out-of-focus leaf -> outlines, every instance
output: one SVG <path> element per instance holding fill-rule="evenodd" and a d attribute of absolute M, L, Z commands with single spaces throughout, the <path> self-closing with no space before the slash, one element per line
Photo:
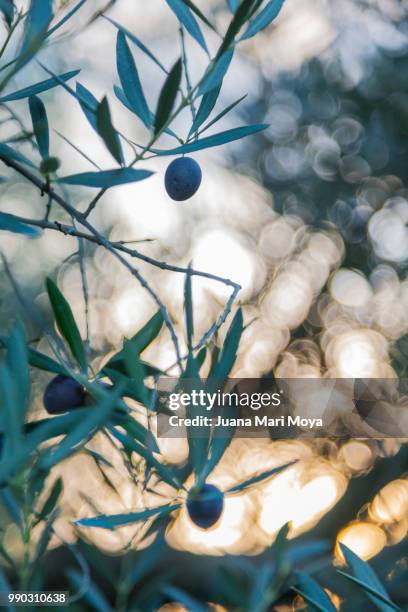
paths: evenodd
<path fill-rule="evenodd" d="M 207 93 L 221 85 L 231 63 L 234 53 L 233 49 L 229 49 L 222 54 L 218 59 L 213 61 L 209 66 L 198 89 L 198 94 L 203 95 Z"/>
<path fill-rule="evenodd" d="M 30 365 L 37 368 L 45 371 L 52 372 L 58 374 L 67 374 L 66 369 L 59 363 L 48 356 L 30 347 L 28 349 L 28 360 Z"/>
<path fill-rule="evenodd" d="M 270 0 L 263 10 L 254 18 L 243 35 L 240 40 L 244 40 L 250 38 L 254 36 L 260 31 L 266 28 L 278 15 L 283 5 L 285 0 Z"/>
<path fill-rule="evenodd" d="M 7 24 L 10 27 L 13 20 L 15 9 L 14 5 L 13 0 L 0 0 L 0 10 L 3 14 Z"/>
<path fill-rule="evenodd" d="M 48 277 L 46 281 L 46 285 L 49 298 L 55 318 L 58 329 L 67 342 L 73 355 L 81 368 L 85 373 L 87 366 L 85 351 L 83 343 L 70 306 L 65 298 L 55 283 Z"/>
<path fill-rule="evenodd" d="M 200 603 L 200 602 L 185 591 L 178 588 L 169 584 L 165 584 L 160 589 L 162 593 L 163 593 L 173 601 L 179 604 L 187 610 L 193 612 L 208 612 L 208 606 Z"/>
<path fill-rule="evenodd" d="M 48 27 L 53 17 L 52 6 L 52 0 L 31 0 L 29 11 L 26 21 L 26 27 L 23 40 L 21 56 L 25 58 L 18 61 L 21 68 L 21 64 L 27 60 L 26 56 L 36 50 L 45 38 Z"/>
<path fill-rule="evenodd" d="M 20 444 L 13 454 L 4 454 L 0 466 L 0 485 L 5 483 L 9 477 L 15 473 L 27 463 L 35 452 L 38 452 L 38 448 L 43 442 L 65 434 L 71 431 L 76 426 L 81 423 L 89 412 L 89 407 L 82 409 L 77 409 L 70 413 L 59 416 L 29 423 L 25 426 L 26 432 L 24 440 L 24 444 Z M 1 376 L 0 378 L 0 391 L 1 389 Z"/>
<path fill-rule="evenodd" d="M 42 508 L 39 512 L 37 518 L 37 522 L 47 519 L 51 512 L 53 512 L 63 490 L 63 482 L 61 478 L 58 478 L 54 483 L 48 496 L 44 503 Z"/>
<path fill-rule="evenodd" d="M 33 564 L 37 564 L 39 562 L 46 551 L 52 535 L 53 533 L 53 526 L 54 522 L 58 515 L 58 511 L 54 511 L 48 518 L 44 527 L 40 538 L 36 548 L 35 555 L 33 560 Z"/>
<path fill-rule="evenodd" d="M 29 237 L 38 237 L 42 233 L 40 228 L 28 225 L 20 221 L 19 218 L 11 214 L 7 213 L 0 212 L 0 230 L 7 231 L 14 233 L 23 234 Z"/>
<path fill-rule="evenodd" d="M 106 15 L 102 16 L 111 23 L 130 40 L 145 54 L 163 71 L 166 73 L 168 72 L 161 62 L 157 59 L 155 55 L 141 42 L 139 38 L 123 26 L 118 23 L 114 20 Z"/>
<path fill-rule="evenodd" d="M 88 121 L 94 130 L 97 131 L 97 123 L 96 114 L 99 102 L 87 88 L 80 83 L 78 81 L 76 84 L 76 91 L 81 108 L 85 115 Z"/>
<path fill-rule="evenodd" d="M 285 469 L 290 466 L 296 462 L 291 462 L 266 471 L 261 473 L 227 490 L 226 494 L 234 493 L 243 491 L 250 487 L 263 481 L 269 478 Z"/>
<path fill-rule="evenodd" d="M 183 154 L 218 146 L 252 135 L 266 129 L 270 126 L 266 124 L 258 124 L 260 125 L 245 126 L 238 128 L 234 128 L 214 135 L 199 139 L 182 146 L 165 150 L 155 149 L 150 150 L 159 156 Z"/>
<path fill-rule="evenodd" d="M 295 586 L 294 590 L 302 596 L 312 609 L 316 610 L 319 612 L 333 612 L 337 611 L 327 594 L 317 582 L 304 572 L 297 571 L 295 574 Z"/>
<path fill-rule="evenodd" d="M 198 7 L 190 0 L 182 0 L 184 4 L 188 6 L 191 10 L 194 13 L 204 22 L 208 27 L 214 31 L 216 31 L 213 25 L 206 17 Z"/>
<path fill-rule="evenodd" d="M 6 365 L 0 368 L 0 397 L 2 401 L 1 407 L 2 411 L 0 417 L 5 436 L 3 458 L 7 458 L 13 456 L 22 443 L 22 423 L 21 412 L 18 403 L 18 397 L 15 384 L 10 370 Z"/>
<path fill-rule="evenodd" d="M 234 14 L 223 40 L 223 41 L 217 53 L 217 58 L 221 57 L 223 53 L 227 50 L 234 41 L 235 37 L 238 33 L 249 17 L 253 8 L 257 1 L 258 0 L 242 0 Z"/>
<path fill-rule="evenodd" d="M 123 33 L 119 31 L 117 37 L 116 55 L 117 61 L 117 69 L 125 97 L 128 101 L 132 110 L 142 121 L 146 127 L 150 129 L 151 125 L 152 116 L 147 104 L 136 66 L 125 37 Z"/>
<path fill-rule="evenodd" d="M 180 22 L 208 55 L 208 49 L 206 43 L 199 26 L 194 16 L 191 11 L 183 0 L 165 0 Z"/>
<path fill-rule="evenodd" d="M 352 570 L 355 578 L 359 581 L 360 586 L 366 591 L 368 597 L 378 608 L 384 612 L 390 612 L 393 610 L 399 610 L 399 607 L 394 604 L 390 598 L 386 590 L 370 565 L 358 557 L 355 553 L 342 543 L 340 543 L 340 548 L 347 563 Z M 352 580 L 354 576 L 350 576 L 344 572 L 338 570 L 338 572 L 346 578 Z"/>
<path fill-rule="evenodd" d="M 164 84 L 160 94 L 155 115 L 154 126 L 154 133 L 157 134 L 163 129 L 170 117 L 175 103 L 181 80 L 182 72 L 182 63 L 181 58 L 173 66 Z"/>
<path fill-rule="evenodd" d="M 12 383 L 14 384 L 17 402 L 15 406 L 15 412 L 19 417 L 20 423 L 24 422 L 29 397 L 30 385 L 30 378 L 29 373 L 27 348 L 24 329 L 19 320 L 13 327 L 7 342 L 7 355 L 6 362 L 13 377 Z"/>
<path fill-rule="evenodd" d="M 227 0 L 227 2 L 231 12 L 234 14 L 236 11 L 239 5 L 239 0 Z"/>
<path fill-rule="evenodd" d="M 44 160 L 49 158 L 49 130 L 47 114 L 44 104 L 40 98 L 36 96 L 29 96 L 29 107 L 34 133 L 40 154 Z"/>
<path fill-rule="evenodd" d="M 86 589 L 81 599 L 88 604 L 91 608 L 100 612 L 112 612 L 112 609 L 105 596 L 99 588 L 93 581 L 88 581 L 86 587 Z M 81 590 L 83 579 L 82 574 L 78 571 L 73 569 L 69 569 L 65 572 L 70 582 L 76 590 Z"/>
<path fill-rule="evenodd" d="M 215 105 L 219 95 L 221 88 L 220 84 L 218 86 L 206 93 L 203 97 L 190 130 L 189 136 L 197 131 L 198 131 L 199 127 L 204 123 L 209 116 Z"/>
<path fill-rule="evenodd" d="M 46 38 L 50 36 L 56 31 L 62 27 L 65 23 L 69 21 L 78 10 L 84 5 L 87 0 L 80 0 L 62 19 L 47 31 Z"/>
<path fill-rule="evenodd" d="M 219 360 L 213 370 L 211 378 L 222 381 L 227 378 L 235 362 L 237 352 L 243 329 L 243 319 L 242 310 L 240 307 L 236 313 L 226 336 L 222 351 L 220 355 Z"/>
<path fill-rule="evenodd" d="M 4 143 L 0 143 L 0 158 L 4 159 L 5 161 L 10 160 L 16 161 L 27 165 L 33 168 L 35 168 L 34 164 L 27 158 L 22 154 L 20 152 L 16 151 Z"/>
<path fill-rule="evenodd" d="M 72 175 L 60 178 L 59 182 L 67 184 L 98 188 L 108 188 L 128 183 L 140 181 L 149 178 L 153 173 L 152 171 L 130 168 L 121 168 L 119 169 L 107 170 L 99 172 L 89 172 Z"/>
<path fill-rule="evenodd" d="M 122 165 L 124 164 L 124 158 L 119 136 L 112 124 L 110 111 L 108 101 L 106 97 L 104 97 L 98 106 L 96 113 L 96 120 L 97 130 L 109 151 L 118 163 Z"/>
<path fill-rule="evenodd" d="M 99 402 L 93 409 L 89 409 L 84 419 L 56 446 L 46 451 L 38 463 L 41 469 L 48 470 L 54 465 L 72 454 L 81 444 L 86 443 L 91 436 L 99 429 L 108 424 L 111 415 L 122 393 L 123 389 L 119 386 L 116 390 L 116 387 L 112 392 L 106 393 L 104 399 Z"/>
<path fill-rule="evenodd" d="M 200 133 L 202 133 L 211 127 L 221 119 L 232 110 L 241 102 L 247 97 L 247 94 L 244 95 L 237 100 L 229 105 L 218 114 L 202 129 Z"/>
<path fill-rule="evenodd" d="M 120 526 L 132 524 L 140 522 L 144 522 L 157 515 L 162 516 L 170 514 L 179 508 L 181 504 L 175 504 L 171 505 L 165 505 L 136 512 L 114 515 L 101 515 L 94 517 L 81 519 L 75 522 L 78 525 L 84 527 L 97 527 L 109 530 L 112 530 Z"/>
<path fill-rule="evenodd" d="M 0 591 L 4 593 L 8 593 L 13 592 L 13 591 L 2 569 L 0 567 Z M 15 612 L 16 608 L 12 605 L 11 604 L 5 606 L 5 610 L 8 612 Z"/>
<path fill-rule="evenodd" d="M 0 500 L 5 509 L 12 520 L 18 527 L 22 527 L 21 514 L 19 505 L 15 499 L 13 494 L 9 487 L 0 487 Z"/>
<path fill-rule="evenodd" d="M 23 99 L 49 90 L 58 86 L 60 82 L 54 78 L 50 78 L 35 84 L 16 91 L 12 93 L 6 95 L 0 98 L 0 102 L 3 103 Z M 59 75 L 59 79 L 63 80 L 64 82 L 68 81 L 74 77 L 79 74 L 80 70 L 75 70 Z"/>

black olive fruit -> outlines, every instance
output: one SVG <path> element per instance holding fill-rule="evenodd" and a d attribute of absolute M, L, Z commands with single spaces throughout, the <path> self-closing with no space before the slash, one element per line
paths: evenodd
<path fill-rule="evenodd" d="M 203 529 L 207 529 L 214 525 L 219 519 L 222 513 L 224 504 L 224 494 L 216 486 L 209 484 L 203 484 L 199 490 L 193 490 L 189 492 L 186 503 L 188 514 L 194 524 Z"/>
<path fill-rule="evenodd" d="M 193 159 L 189 157 L 183 157 L 173 160 L 169 165 L 165 174 L 165 187 L 168 194 L 173 200 L 182 201 L 189 199 L 195 194 L 201 184 L 202 174 L 199 164 Z"/>
<path fill-rule="evenodd" d="M 46 410 L 49 414 L 60 414 L 84 405 L 86 394 L 85 390 L 75 379 L 62 375 L 58 375 L 50 381 L 45 390 L 43 398 L 43 403 Z"/>

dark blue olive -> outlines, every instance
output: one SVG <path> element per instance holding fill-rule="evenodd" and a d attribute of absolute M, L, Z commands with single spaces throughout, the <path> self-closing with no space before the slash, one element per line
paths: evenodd
<path fill-rule="evenodd" d="M 182 201 L 189 199 L 195 194 L 201 184 L 202 174 L 199 164 L 193 159 L 189 157 L 182 157 L 172 161 L 167 168 L 165 175 L 165 187 L 168 194 L 173 200 Z"/>
<path fill-rule="evenodd" d="M 190 519 L 198 526 L 204 529 L 207 529 L 215 524 L 222 514 L 224 502 L 224 495 L 216 486 L 209 484 L 204 484 L 199 491 L 190 491 L 187 498 L 187 509 Z"/>
<path fill-rule="evenodd" d="M 43 398 L 43 403 L 46 410 L 50 414 L 58 414 L 67 412 L 84 404 L 86 394 L 84 388 L 75 380 L 69 377 L 62 375 L 58 375 L 50 381 L 45 390 Z"/>

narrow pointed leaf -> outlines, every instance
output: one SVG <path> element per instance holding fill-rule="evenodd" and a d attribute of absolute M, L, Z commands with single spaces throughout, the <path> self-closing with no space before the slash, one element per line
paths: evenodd
<path fill-rule="evenodd" d="M 247 96 L 247 94 L 244 95 L 237 100 L 229 105 L 224 109 L 213 119 L 207 124 L 204 127 L 200 132 L 201 133 L 202 133 L 211 127 L 226 115 L 245 99 Z"/>
<path fill-rule="evenodd" d="M 22 154 L 20 152 L 16 151 L 4 143 L 0 143 L 0 158 L 6 160 L 11 160 L 19 162 L 27 165 L 33 168 L 35 168 L 34 164 L 27 158 Z"/>
<path fill-rule="evenodd" d="M 403 612 L 400 607 L 395 604 L 386 596 L 385 596 L 374 587 L 371 586 L 359 579 L 354 576 L 340 570 L 337 570 L 337 573 L 364 590 L 375 604 L 376 608 L 384 612 L 390 612 L 394 610 L 398 612 Z"/>
<path fill-rule="evenodd" d="M 186 321 L 187 341 L 188 350 L 191 351 L 193 345 L 194 323 L 193 311 L 192 292 L 192 278 L 191 273 L 187 272 L 185 280 L 184 293 L 184 305 Z"/>
<path fill-rule="evenodd" d="M 11 26 L 14 16 L 15 9 L 14 4 L 12 0 L 0 0 L 0 10 L 3 14 L 6 22 L 9 28 Z"/>
<path fill-rule="evenodd" d="M 190 0 L 182 0 L 184 4 L 188 6 L 195 15 L 205 23 L 208 27 L 214 31 L 216 31 L 213 25 L 206 17 L 198 7 Z"/>
<path fill-rule="evenodd" d="M 205 94 L 202 98 L 201 102 L 190 130 L 189 136 L 194 133 L 198 131 L 199 127 L 204 123 L 211 113 L 217 101 L 221 88 L 220 84 L 218 86 L 212 89 Z"/>
<path fill-rule="evenodd" d="M 232 493 L 244 491 L 248 488 L 265 480 L 280 472 L 290 466 L 296 462 L 291 462 L 266 471 L 261 473 L 231 488 L 226 491 L 227 494 Z"/>
<path fill-rule="evenodd" d="M 139 355 L 151 344 L 159 334 L 163 326 L 163 316 L 159 310 L 129 341 Z M 117 369 L 118 367 L 120 372 L 124 366 L 124 350 L 122 349 L 111 358 L 105 367 Z"/>
<path fill-rule="evenodd" d="M 176 99 L 181 80 L 182 72 L 182 63 L 181 58 L 174 64 L 161 90 L 155 115 L 154 128 L 155 135 L 157 134 L 163 129 L 171 115 Z"/>
<path fill-rule="evenodd" d="M 116 53 L 117 55 L 117 69 L 125 97 L 128 101 L 132 110 L 142 121 L 146 127 L 151 128 L 151 113 L 148 107 L 139 76 L 133 57 L 131 53 L 124 34 L 119 31 L 117 37 Z"/>
<path fill-rule="evenodd" d="M 296 588 L 301 590 L 302 595 L 312 608 L 326 612 L 336 612 L 336 609 L 324 589 L 313 579 L 304 572 L 298 571 L 295 575 L 295 581 Z"/>
<path fill-rule="evenodd" d="M 144 384 L 144 380 L 146 376 L 146 373 L 142 364 L 141 363 L 138 351 L 130 341 L 125 342 L 123 351 L 125 364 L 128 374 L 136 388 L 136 390 L 141 402 L 144 406 L 149 407 L 149 401 L 150 397 L 147 389 Z"/>
<path fill-rule="evenodd" d="M 107 98 L 105 96 L 98 106 L 96 113 L 96 120 L 97 130 L 109 151 L 118 163 L 122 165 L 124 164 L 124 158 L 119 136 L 112 124 L 111 115 Z"/>
<path fill-rule="evenodd" d="M 158 155 L 174 155 L 188 153 L 222 145 L 233 141 L 238 140 L 266 129 L 270 126 L 266 124 L 258 124 L 260 125 L 244 126 L 228 130 L 208 137 L 202 138 L 176 148 L 163 150 L 164 149 L 151 149 L 151 151 Z"/>
<path fill-rule="evenodd" d="M 186 426 L 189 451 L 189 468 L 194 472 L 196 479 L 196 484 L 198 484 L 208 457 L 209 436 L 212 430 L 208 427 L 204 425 L 200 427 Z M 195 357 L 190 352 L 188 356 L 186 367 L 182 377 L 185 382 L 183 386 L 183 392 L 191 393 L 193 391 L 199 391 L 202 387 L 202 383 L 199 373 L 199 365 Z M 192 419 L 201 415 L 203 411 L 202 407 L 190 404 L 187 408 L 186 413 L 187 418 Z"/>
<path fill-rule="evenodd" d="M 61 478 L 58 478 L 54 483 L 41 509 L 38 514 L 37 521 L 46 520 L 48 517 L 54 510 L 57 504 L 63 490 L 63 482 Z"/>
<path fill-rule="evenodd" d="M 245 40 L 254 36 L 259 32 L 268 27 L 273 20 L 277 17 L 283 5 L 285 0 L 271 0 L 265 7 L 252 21 L 243 35 L 240 40 Z"/>
<path fill-rule="evenodd" d="M 211 63 L 198 89 L 198 95 L 204 95 L 222 84 L 222 82 L 228 70 L 232 60 L 234 51 L 233 49 L 229 49 L 218 58 L 215 63 Z"/>
<path fill-rule="evenodd" d="M 53 373 L 66 375 L 66 369 L 59 363 L 48 356 L 30 347 L 28 349 L 28 359 L 30 365 L 39 369 Z"/>
<path fill-rule="evenodd" d="M 235 13 L 239 5 L 239 0 L 227 0 L 228 5 L 230 10 L 233 14 Z"/>
<path fill-rule="evenodd" d="M 223 41 L 217 53 L 217 58 L 219 58 L 230 46 L 234 41 L 236 36 L 249 17 L 254 6 L 257 0 L 242 0 L 234 14 L 223 40 Z"/>
<path fill-rule="evenodd" d="M 243 319 L 242 310 L 240 307 L 235 315 L 227 334 L 219 360 L 212 373 L 211 377 L 215 380 L 223 380 L 228 377 L 235 362 L 238 348 L 243 330 Z"/>
<path fill-rule="evenodd" d="M 194 16 L 188 6 L 181 0 L 165 0 L 180 22 L 201 47 L 208 53 L 208 51 L 206 43 L 199 26 Z"/>
<path fill-rule="evenodd" d="M 49 23 L 51 22 L 53 16 L 52 7 L 52 0 L 31 0 L 30 7 L 26 22 L 26 27 L 22 47 L 22 52 L 20 57 L 25 56 L 34 50 L 32 49 L 37 49 L 41 42 L 45 38 Z M 27 58 L 23 59 L 18 62 L 20 68 L 24 60 L 24 64 Z"/>
<path fill-rule="evenodd" d="M 30 226 L 20 221 L 19 218 L 11 214 L 0 212 L 0 231 L 2 230 L 25 235 L 29 237 L 38 237 L 41 233 L 41 229 L 36 227 Z"/>
<path fill-rule="evenodd" d="M 131 41 L 160 68 L 163 72 L 168 73 L 166 69 L 163 65 L 149 49 L 141 42 L 139 38 L 134 35 L 134 34 L 114 20 L 106 15 L 102 16 L 111 23 Z"/>
<path fill-rule="evenodd" d="M 94 517 L 81 519 L 75 523 L 83 527 L 97 527 L 110 530 L 126 525 L 142 522 L 145 522 L 153 517 L 160 516 L 164 516 L 170 514 L 179 508 L 181 504 L 174 504 L 172 505 L 165 505 L 136 512 L 124 514 L 112 515 L 101 515 Z"/>
<path fill-rule="evenodd" d="M 361 559 L 351 550 L 345 545 L 340 542 L 340 548 L 347 563 L 352 570 L 355 578 L 359 580 L 363 589 L 367 585 L 366 591 L 368 596 L 377 607 L 384 612 L 389 612 L 398 608 L 391 600 L 386 590 L 370 565 Z M 381 596 L 379 597 L 374 593 L 377 593 Z"/>
<path fill-rule="evenodd" d="M 13 382 L 15 386 L 15 394 L 17 401 L 15 408 L 16 416 L 18 415 L 22 424 L 24 420 L 29 397 L 30 387 L 30 380 L 28 362 L 28 358 L 26 341 L 24 328 L 19 320 L 13 327 L 7 342 L 7 353 L 6 362 L 13 375 Z"/>
<path fill-rule="evenodd" d="M 58 80 L 54 78 L 50 78 L 35 84 L 27 87 L 6 95 L 0 98 L 0 102 L 3 103 L 23 99 L 28 97 L 34 95 L 47 91 L 58 86 L 59 84 Z M 79 74 L 80 70 L 75 70 L 59 75 L 59 79 L 65 82 L 68 81 L 74 77 Z"/>
<path fill-rule="evenodd" d="M 70 306 L 65 298 L 55 283 L 49 278 L 46 279 L 46 285 L 49 298 L 53 311 L 58 329 L 67 342 L 73 355 L 83 371 L 87 368 L 84 346 Z"/>
<path fill-rule="evenodd" d="M 147 179 L 154 173 L 148 170 L 129 168 L 122 168 L 120 169 L 107 170 L 98 172 L 89 172 L 72 175 L 60 178 L 59 182 L 67 184 L 98 188 L 108 188 Z"/>
<path fill-rule="evenodd" d="M 78 82 L 76 84 L 76 91 L 81 108 L 85 115 L 88 121 L 95 131 L 98 131 L 96 114 L 99 103 L 93 94 L 84 86 Z"/>
<path fill-rule="evenodd" d="M 29 107 L 34 133 L 40 154 L 43 159 L 49 158 L 49 130 L 47 114 L 45 107 L 41 99 L 36 96 L 29 96 Z"/>
<path fill-rule="evenodd" d="M 80 0 L 62 19 L 47 31 L 46 38 L 47 38 L 57 31 L 59 29 L 67 22 L 71 19 L 76 12 L 88 1 L 86 0 Z"/>

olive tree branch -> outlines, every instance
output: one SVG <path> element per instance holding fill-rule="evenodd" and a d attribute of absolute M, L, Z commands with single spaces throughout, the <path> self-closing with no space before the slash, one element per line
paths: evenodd
<path fill-rule="evenodd" d="M 62 224 L 56 221 L 26 219 L 21 217 L 22 222 L 45 229 L 49 229 L 59 231 L 63 234 L 85 239 L 103 247 L 122 263 L 147 291 L 158 305 L 166 325 L 169 330 L 176 351 L 177 363 L 181 364 L 183 358 L 180 353 L 178 340 L 173 324 L 170 319 L 167 309 L 156 293 L 136 268 L 129 263 L 122 253 L 143 261 L 161 269 L 184 274 L 188 273 L 219 282 L 234 289 L 222 313 L 216 322 L 204 335 L 194 349 L 200 348 L 213 336 L 225 320 L 241 287 L 230 279 L 223 278 L 211 273 L 183 267 L 159 261 L 123 244 L 123 241 L 115 242 L 110 241 L 97 231 L 81 212 L 77 210 L 47 184 L 42 182 L 39 178 L 16 161 L 0 155 L 0 160 L 29 181 L 43 193 L 48 193 L 49 197 L 56 202 L 76 221 L 88 230 L 88 232 L 78 231 L 76 227 Z"/>

